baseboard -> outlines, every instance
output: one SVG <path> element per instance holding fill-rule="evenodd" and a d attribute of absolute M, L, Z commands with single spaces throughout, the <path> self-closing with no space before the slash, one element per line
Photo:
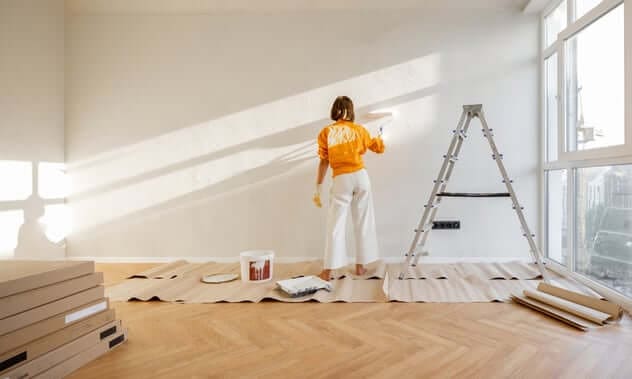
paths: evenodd
<path fill-rule="evenodd" d="M 184 260 L 193 263 L 218 262 L 219 263 L 232 263 L 239 262 L 239 257 L 202 257 L 198 256 L 186 257 L 188 256 L 180 257 L 104 257 L 77 256 L 70 256 L 65 259 L 71 260 L 94 261 L 97 263 L 166 263 L 180 260 Z M 321 258 L 305 257 L 276 257 L 274 261 L 281 263 L 291 263 L 318 260 Z"/>
<path fill-rule="evenodd" d="M 201 257 L 197 256 L 193 257 L 101 257 L 79 256 L 69 256 L 67 260 L 83 260 L 94 261 L 98 263 L 163 263 L 172 262 L 178 260 L 185 260 L 194 263 L 214 262 L 227 263 L 239 262 L 239 257 Z M 520 261 L 530 261 L 521 257 L 437 257 L 429 256 L 420 258 L 420 262 L 431 263 L 479 262 L 497 262 Z M 320 257 L 276 257 L 275 261 L 279 263 L 291 263 L 307 261 L 313 261 L 323 259 Z M 402 257 L 382 257 L 383 261 L 390 264 L 401 263 L 404 261 Z M 347 262 L 354 262 L 354 257 L 349 257 Z"/>

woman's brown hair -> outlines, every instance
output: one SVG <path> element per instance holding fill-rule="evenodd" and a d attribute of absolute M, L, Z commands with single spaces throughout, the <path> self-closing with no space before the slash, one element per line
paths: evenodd
<path fill-rule="evenodd" d="M 334 121 L 344 120 L 353 122 L 355 120 L 354 107 L 352 100 L 346 96 L 338 96 L 335 100 L 332 106 L 330 114 L 331 119 Z"/>

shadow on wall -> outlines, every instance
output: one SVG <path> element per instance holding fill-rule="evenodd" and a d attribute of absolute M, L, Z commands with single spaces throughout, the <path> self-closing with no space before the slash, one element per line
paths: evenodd
<path fill-rule="evenodd" d="M 183 255 L 180 251 L 194 252 L 185 255 L 224 255 L 225 251 L 215 251 L 213 245 L 226 229 L 239 229 L 252 240 L 273 244 L 275 239 L 304 238 L 296 243 L 306 246 L 322 237 L 319 229 L 313 239 L 307 239 L 304 231 L 297 232 L 295 222 L 314 215 L 312 211 L 283 208 L 271 191 L 284 191 L 286 204 L 304 204 L 309 209 L 316 156 L 315 136 L 329 121 L 321 117 L 336 94 L 345 93 L 362 100 L 357 105 L 359 114 L 387 107 L 418 107 L 420 99 L 430 99 L 466 82 L 474 85 L 488 82 L 490 78 L 506 76 L 533 65 L 533 61 L 515 62 L 503 67 L 440 81 L 439 74 L 440 56 L 434 53 L 418 59 L 223 117 L 209 122 L 180 130 L 69 165 L 68 169 L 74 188 L 68 202 L 73 212 L 74 233 L 70 239 L 77 242 L 82 251 L 99 248 L 99 244 L 82 245 L 83 241 L 107 239 L 109 248 L 120 246 L 121 251 L 94 251 L 93 255 L 170 256 Z M 387 141 L 388 146 L 403 144 L 406 159 L 436 149 L 430 140 L 408 141 L 414 135 L 395 132 Z M 225 203 L 229 195 L 240 200 L 241 204 L 221 205 L 229 209 L 219 214 L 247 215 L 251 220 L 214 219 L 213 214 L 199 215 L 212 202 Z M 283 222 L 289 225 L 267 225 L 268 229 L 279 229 L 279 235 L 257 235 L 260 231 L 254 220 L 261 221 L 261 215 L 250 214 L 249 208 L 268 214 L 272 224 Z M 437 109 L 430 106 L 431 114 L 447 112 L 432 122 L 455 124 L 459 109 Z M 171 249 L 151 242 L 149 234 L 163 232 L 177 237 Z M 394 204 L 400 203 L 410 195 L 394 196 L 401 186 L 391 183 L 387 189 Z M 431 133 L 441 135 L 441 141 L 448 141 L 447 127 Z M 395 224 L 389 221 L 384 229 L 398 228 L 409 220 L 400 220 Z M 424 166 L 420 159 L 405 170 Z M 288 114 L 284 109 L 301 109 L 299 113 Z M 395 177 L 394 168 L 386 171 L 386 175 Z M 236 241 L 233 245 L 243 247 L 243 241 Z M 444 151 L 443 143 L 437 150 Z M 261 187 L 274 181 L 274 185 Z"/>
<path fill-rule="evenodd" d="M 0 171 L 12 171 L 11 180 L 4 187 L 0 202 L 0 228 L 2 232 L 0 239 L 0 255 L 6 258 L 27 259 L 59 259 L 65 257 L 65 237 L 69 231 L 70 226 L 67 208 L 64 203 L 63 175 L 59 169 L 64 165 L 57 164 L 34 162 L 3 161 L 0 165 Z"/>
<path fill-rule="evenodd" d="M 221 195 L 287 173 L 309 161 L 317 160 L 315 139 L 320 129 L 331 121 L 323 117 L 299 126 L 291 126 L 292 119 L 286 119 L 278 104 L 285 103 L 288 109 L 301 109 L 298 103 L 307 102 L 316 96 L 312 92 L 329 93 L 317 99 L 323 106 L 315 112 L 309 106 L 306 113 L 320 118 L 334 94 L 356 92 L 362 81 L 379 85 L 371 91 L 379 94 L 372 104 L 359 104 L 357 113 L 361 114 L 384 108 L 391 108 L 439 93 L 443 89 L 463 81 L 483 84 L 488 78 L 506 74 L 498 71 L 481 73 L 478 77 L 466 77 L 450 81 L 438 82 L 439 55 L 432 55 L 336 84 L 244 111 L 211 122 L 180 130 L 137 144 L 99 155 L 91 159 L 69 165 L 68 170 L 73 183 L 73 189 L 69 199 L 76 231 L 85 231 L 134 214 L 139 215 L 144 211 L 167 208 L 187 199 Z M 507 73 L 534 63 L 529 60 L 507 68 Z M 397 92 L 392 92 L 395 85 L 408 81 L 409 85 Z M 387 143 L 400 143 L 404 136 L 391 136 Z M 449 115 L 456 119 L 460 110 L 455 108 Z M 247 140 L 252 134 L 264 136 Z M 384 73 L 398 74 L 387 79 Z M 412 87 L 409 83 L 417 83 L 421 88 Z M 381 79 L 372 82 L 372 74 Z M 263 127 L 254 127 L 258 123 Z"/>
<path fill-rule="evenodd" d="M 73 182 L 73 188 L 69 203 L 73 211 L 75 230 L 81 232 L 136 214 L 188 201 L 193 197 L 220 195 L 282 175 L 310 160 L 316 160 L 315 140 L 318 133 L 329 121 L 323 117 L 333 98 L 344 92 L 355 99 L 359 114 L 423 97 L 435 92 L 440 80 L 439 76 L 440 58 L 439 54 L 430 54 L 420 58 L 246 110 L 195 126 L 177 131 L 83 161 L 69 165 L 68 170 Z"/>

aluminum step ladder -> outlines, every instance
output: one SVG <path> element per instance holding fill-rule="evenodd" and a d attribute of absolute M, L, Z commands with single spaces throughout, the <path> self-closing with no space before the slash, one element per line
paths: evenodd
<path fill-rule="evenodd" d="M 548 282 L 549 278 L 542 261 L 542 255 L 534 240 L 535 235 L 531 233 L 523 213 L 524 208 L 519 203 L 512 185 L 513 181 L 509 179 L 507 172 L 503 163 L 503 155 L 499 153 L 493 138 L 493 129 L 490 129 L 484 116 L 482 104 L 464 105 L 462 115 L 456 128 L 453 132 L 453 136 L 437 178 L 435 182 L 428 201 L 424 206 L 424 211 L 415 233 L 414 238 L 408 251 L 405 255 L 405 263 L 399 276 L 400 280 L 407 278 L 407 274 L 418 264 L 419 257 L 428 254 L 423 250 L 426 243 L 439 206 L 444 197 L 485 198 L 510 197 L 522 228 L 523 236 L 527 239 L 532 257 L 535 261 L 544 281 Z M 496 162 L 507 191 L 502 193 L 458 193 L 445 191 L 460 153 L 463 142 L 466 138 L 471 122 L 475 117 L 480 119 L 482 126 L 482 131 L 489 143 L 492 153 L 492 157 Z"/>

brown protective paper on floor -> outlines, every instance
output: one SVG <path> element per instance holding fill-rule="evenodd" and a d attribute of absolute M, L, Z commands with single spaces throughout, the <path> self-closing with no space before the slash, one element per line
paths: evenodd
<path fill-rule="evenodd" d="M 520 261 L 513 261 L 509 262 L 461 263 L 455 264 L 457 274 L 461 277 L 475 276 L 482 279 L 501 280 L 528 280 L 541 279 L 541 275 L 535 264 L 528 263 Z"/>
<path fill-rule="evenodd" d="M 447 279 L 452 277 L 456 277 L 459 275 L 456 270 L 456 264 L 445 263 L 447 264 L 419 264 L 415 267 L 406 268 L 405 277 L 407 279 Z M 404 267 L 402 264 L 389 264 L 387 270 L 391 278 L 398 278 L 400 273 Z"/>
<path fill-rule="evenodd" d="M 312 295 L 299 298 L 291 298 L 277 289 L 275 281 L 303 275 L 317 275 L 323 267 L 320 260 L 288 264 L 275 264 L 272 281 L 265 283 L 243 283 L 239 280 L 220 284 L 205 284 L 200 282 L 201 276 L 216 273 L 239 273 L 239 263 L 222 263 L 190 264 L 186 272 L 172 280 L 154 279 L 129 279 L 118 285 L 106 289 L 106 294 L 112 301 L 124 301 L 134 299 L 145 301 L 156 299 L 171 302 L 198 303 L 231 302 L 256 302 L 268 299 L 286 302 L 318 301 L 323 302 L 372 302 L 393 301 L 416 302 L 475 302 L 508 301 L 512 293 L 521 293 L 526 289 L 535 289 L 540 280 L 494 280 L 538 277 L 539 273 L 534 265 L 522 262 L 490 263 L 428 264 L 419 265 L 414 274 L 428 279 L 397 280 L 402 265 L 377 262 L 369 266 L 367 275 L 359 277 L 353 274 L 353 265 L 338 271 L 332 276 L 344 278 L 331 281 L 333 289 L 330 293 L 322 290 Z M 567 288 L 576 290 L 590 296 L 595 294 L 584 286 L 551 272 L 552 277 Z M 383 274 L 385 279 L 379 279 Z"/>
<path fill-rule="evenodd" d="M 98 301 L 78 307 L 74 309 L 57 315 L 6 334 L 0 336 L 0 355 L 6 352 L 67 327 L 72 324 L 76 323 L 93 315 L 99 313 L 106 311 L 109 307 L 108 299 L 103 298 Z M 84 313 L 84 316 L 70 320 L 66 317 L 82 312 L 85 312 L 95 306 L 102 306 L 106 308 L 102 311 Z"/>
<path fill-rule="evenodd" d="M 347 266 L 345 269 L 345 276 L 358 280 L 382 279 L 385 277 L 387 270 L 387 265 L 382 261 L 376 261 L 365 266 L 366 270 L 367 270 L 365 274 L 361 275 L 356 275 L 355 270 L 355 266 Z"/>
<path fill-rule="evenodd" d="M 36 340 L 5 353 L 0 354 L 0 366 L 7 367 L 4 371 L 6 371 L 19 365 L 29 362 L 34 359 L 74 340 L 110 322 L 114 321 L 115 317 L 115 313 L 114 309 L 110 309 L 100 313 Z M 0 375 L 4 372 L 0 371 Z"/>
<path fill-rule="evenodd" d="M 597 296 L 591 296 L 569 290 L 564 288 L 558 287 L 545 283 L 540 283 L 538 286 L 538 291 L 546 293 L 572 302 L 609 314 L 615 321 L 621 318 L 623 314 L 623 310 L 621 306 L 603 299 Z"/>
<path fill-rule="evenodd" d="M 485 279 L 473 274 L 463 277 L 455 277 L 448 279 L 426 279 L 420 280 L 410 279 L 400 280 L 396 277 L 390 277 L 390 271 L 384 281 L 384 291 L 388 300 L 406 302 L 446 302 L 450 303 L 467 302 L 478 302 L 509 301 L 512 294 L 521 293 L 526 289 L 535 290 L 540 282 L 539 280 L 495 280 Z M 550 271 L 550 275 L 558 285 L 583 293 L 589 296 L 594 296 L 594 291 L 571 279 L 562 277 Z"/>
<path fill-rule="evenodd" d="M 518 304 L 525 306 L 567 324 L 582 331 L 586 331 L 591 327 L 597 327 L 600 325 L 593 324 L 588 321 L 567 312 L 561 310 L 549 305 L 529 298 L 523 295 L 512 295 L 511 299 Z"/>
<path fill-rule="evenodd" d="M 603 325 L 607 321 L 613 319 L 610 315 L 576 303 L 541 292 L 537 290 L 525 290 L 524 295 L 529 298 L 552 306 L 556 308 L 590 321 L 597 324 Z"/>
<path fill-rule="evenodd" d="M 103 273 L 94 273 L 76 278 L 53 284 L 43 287 L 0 298 L 0 319 L 8 317 L 25 311 L 63 298 L 96 286 L 103 283 Z"/>
<path fill-rule="evenodd" d="M 16 379 L 33 377 L 59 364 L 84 351 L 88 350 L 102 341 L 107 340 L 109 336 L 122 333 L 121 325 L 121 321 L 113 321 L 95 330 L 53 350 L 37 358 L 2 375 L 2 379 Z"/>
<path fill-rule="evenodd" d="M 527 280 L 542 279 L 536 264 L 519 261 L 511 261 L 509 262 L 488 262 L 429 264 L 420 264 L 415 267 L 408 269 L 406 273 L 406 279 L 435 279 L 466 278 L 473 277 L 485 280 Z M 388 271 L 392 278 L 397 278 L 404 267 L 400 264 L 389 265 Z"/>
<path fill-rule="evenodd" d="M 170 280 L 154 279 L 129 279 L 120 284 L 108 289 L 106 293 L 112 301 L 136 300 L 147 301 L 154 299 L 170 302 L 196 303 L 235 302 L 259 302 L 266 299 L 288 302 L 303 302 L 308 301 L 331 302 L 365 302 L 386 301 L 381 288 L 381 280 L 361 280 L 348 277 L 332 281 L 333 290 L 329 292 L 322 290 L 314 294 L 298 298 L 291 298 L 277 288 L 276 281 L 302 275 L 317 275 L 322 268 L 322 264 L 317 261 L 283 264 L 275 264 L 272 280 L 264 283 L 244 283 L 240 280 L 217 284 L 207 284 L 200 281 L 201 276 L 216 273 L 239 273 L 239 264 L 230 263 L 224 264 L 213 263 L 201 264 L 180 276 Z M 381 275 L 380 270 L 385 271 L 380 264 L 376 264 L 373 271 L 369 271 L 366 276 Z"/>
<path fill-rule="evenodd" d="M 526 288 L 535 288 L 537 283 L 530 281 L 505 281 L 483 280 L 475 277 L 443 279 L 426 279 L 420 280 L 410 279 L 400 280 L 396 278 L 391 280 L 390 276 L 385 279 L 384 286 L 388 300 L 403 302 L 446 302 L 451 303 L 474 302 L 506 302 L 515 291 L 520 291 Z"/>
<path fill-rule="evenodd" d="M 173 262 L 164 264 L 131 276 L 127 279 L 137 278 L 148 279 L 174 279 L 192 275 L 204 271 L 204 275 L 230 273 L 240 274 L 240 263 L 218 263 L 214 262 L 202 263 L 189 263 L 183 260 Z M 341 269 L 333 270 L 331 278 L 340 279 L 344 277 L 350 277 L 354 279 L 383 279 L 386 272 L 386 264 L 382 261 L 377 261 L 366 265 L 367 271 L 364 275 L 355 275 L 355 265 L 350 265 Z M 274 265 L 274 270 L 297 275 L 315 275 L 319 273 L 322 268 L 322 261 L 312 261 L 293 263 L 278 263 Z M 307 264 L 308 272 L 301 272 Z M 282 279 L 288 277 L 281 275 Z"/>
<path fill-rule="evenodd" d="M 65 377 L 103 355 L 119 346 L 127 340 L 127 332 L 126 330 L 122 333 L 117 333 L 100 342 L 92 347 L 47 370 L 34 377 L 40 379 L 56 379 Z"/>
<path fill-rule="evenodd" d="M 42 287 L 55 283 L 90 274 L 94 272 L 94 262 L 80 261 L 35 261 L 5 260 L 0 262 L 0 298 L 26 291 Z"/>
<path fill-rule="evenodd" d="M 182 268 L 191 264 L 184 260 L 178 260 L 178 261 L 167 263 L 133 275 L 127 278 L 129 279 L 134 278 L 157 279 L 172 279 L 176 277 L 182 273 Z"/>
<path fill-rule="evenodd" d="M 0 336 L 5 334 L 51 317 L 88 303 L 96 301 L 104 297 L 104 286 L 98 286 L 38 307 L 29 310 L 0 320 Z"/>

